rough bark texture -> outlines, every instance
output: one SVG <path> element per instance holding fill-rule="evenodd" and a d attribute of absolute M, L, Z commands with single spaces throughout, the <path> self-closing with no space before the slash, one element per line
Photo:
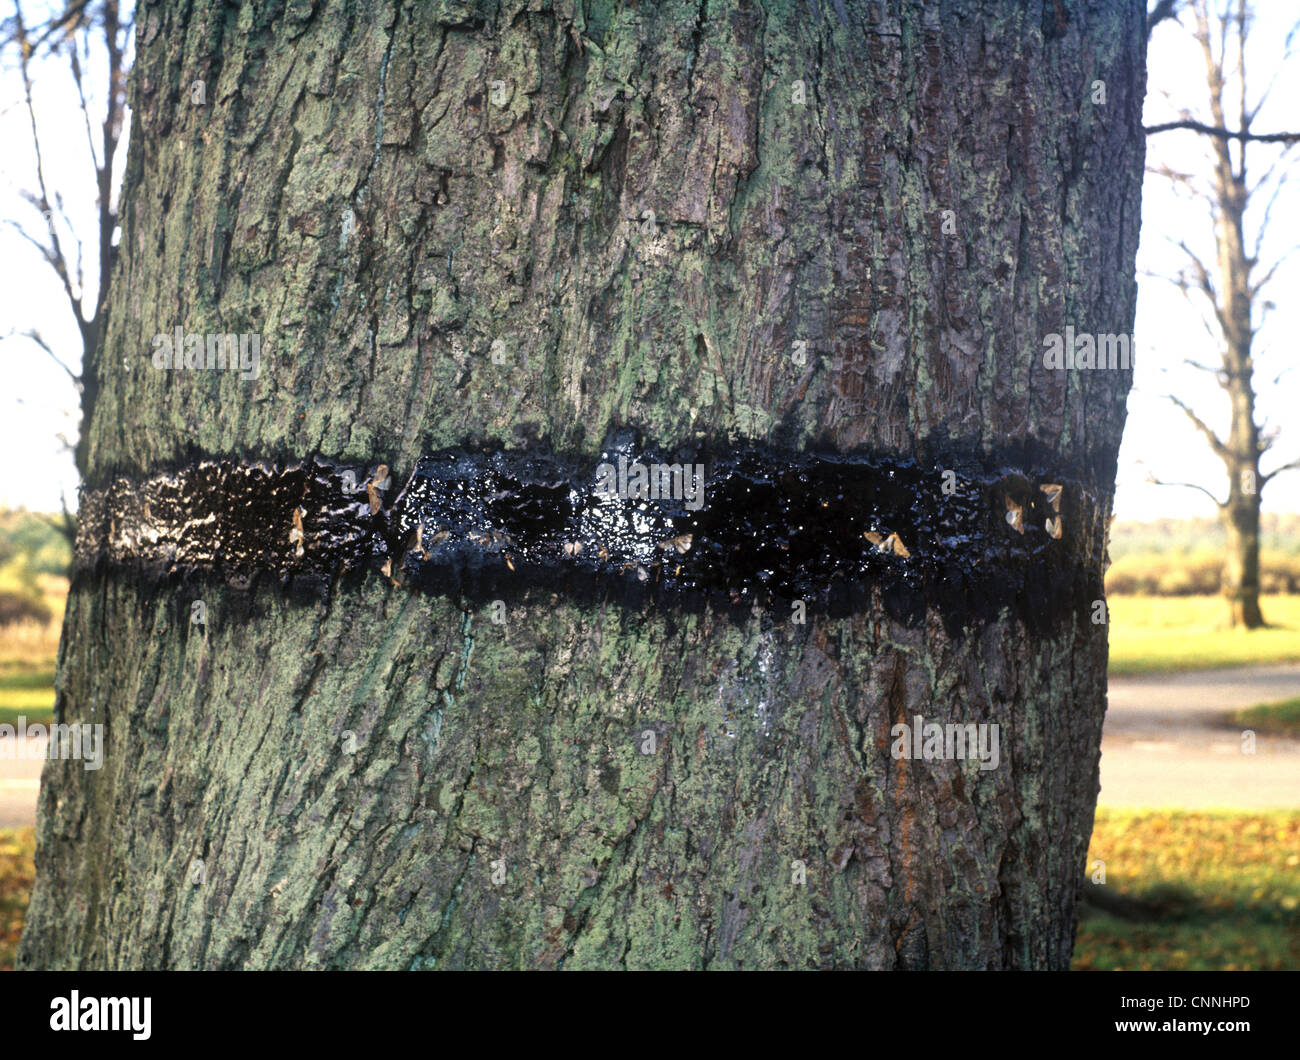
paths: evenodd
<path fill-rule="evenodd" d="M 142 4 L 123 238 L 88 445 L 91 484 L 206 454 L 389 463 L 402 481 L 421 451 L 476 439 L 594 456 L 609 425 L 630 424 L 666 444 L 707 434 L 907 455 L 943 434 L 976 451 L 1022 443 L 1109 497 L 1130 373 L 1045 370 L 1045 333 L 1130 331 L 1143 164 L 1144 13 L 1139 2 L 553 4 Z M 937 610 L 921 626 L 897 624 L 881 609 L 844 619 L 756 616 L 747 624 L 666 609 L 586 606 L 558 597 L 515 606 L 495 625 L 490 602 L 417 595 L 375 579 L 305 604 L 273 584 L 148 592 L 119 576 L 81 577 L 70 596 L 58 677 L 58 718 L 106 724 L 106 767 L 50 762 L 41 793 L 37 880 L 19 960 L 44 967 L 1066 967 L 1097 788 L 1107 631 L 1084 612 L 1057 628 L 1028 628 L 1010 615 L 949 638 Z M 191 332 L 257 332 L 264 340 L 261 376 L 152 370 L 150 339 L 179 325 Z M 1002 725 L 1002 765 L 891 759 L 889 725 L 912 718 Z M 189 102 L 194 79 L 206 79 L 207 106 Z M 207 604 L 206 625 L 190 624 L 194 599 Z"/>

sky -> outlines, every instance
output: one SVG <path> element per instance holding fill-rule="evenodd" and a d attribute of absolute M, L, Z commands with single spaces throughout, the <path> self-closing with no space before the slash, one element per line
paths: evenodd
<path fill-rule="evenodd" d="M 1144 188 L 1142 239 L 1138 257 L 1139 298 L 1135 331 L 1136 368 L 1118 470 L 1115 511 L 1121 521 L 1215 515 L 1214 502 L 1197 490 L 1152 485 L 1146 477 L 1199 483 L 1221 497 L 1226 493 L 1223 467 L 1186 418 L 1163 395 L 1174 393 L 1220 433 L 1227 432 L 1227 397 L 1210 376 L 1184 364 L 1185 359 L 1217 364 L 1218 348 L 1201 323 L 1202 309 L 1167 280 L 1181 268 L 1184 257 L 1168 237 L 1183 240 L 1205 260 L 1214 260 L 1210 220 L 1205 210 L 1178 196 L 1168 180 L 1149 173 Z M 0 60 L 0 222 L 0 351 L 8 384 L 0 392 L 0 446 L 21 459 L 6 462 L 0 472 L 0 505 L 56 512 L 63 498 L 74 508 L 78 480 L 66 442 L 76 441 L 79 397 L 67 371 L 17 333 L 35 326 L 75 372 L 76 333 L 60 284 L 8 221 L 19 221 L 31 232 L 40 219 L 19 193 L 36 186 L 29 127 L 12 53 Z M 1263 472 L 1300 456 L 1300 424 L 1286 415 L 1300 403 L 1300 372 L 1285 372 L 1295 359 L 1300 307 L 1290 296 L 1300 280 L 1300 253 L 1280 268 L 1270 288 L 1276 307 L 1265 317 L 1255 345 L 1259 422 L 1283 428 L 1274 450 L 1264 457 Z M 88 231 L 95 211 L 86 133 L 78 120 L 71 80 L 63 73 L 37 82 L 38 115 L 50 136 L 41 142 L 48 174 L 61 189 L 69 223 L 60 232 Z M 1300 4 L 1263 0 L 1247 54 L 1252 99 L 1276 75 L 1277 81 L 1255 124 L 1256 131 L 1294 131 L 1300 121 L 1288 104 L 1300 97 L 1300 60 L 1283 61 L 1286 37 L 1300 14 Z M 1204 69 L 1197 46 L 1181 26 L 1167 22 L 1157 27 L 1151 42 L 1145 120 L 1148 125 L 1177 118 L 1181 106 L 1206 122 Z M 1283 188 L 1275 203 L 1261 259 L 1268 264 L 1300 240 L 1300 148 L 1296 148 L 1297 179 Z M 1166 164 L 1184 172 L 1206 172 L 1204 138 L 1189 132 L 1165 132 L 1148 138 L 1148 166 Z M 1264 511 L 1300 512 L 1300 470 L 1281 475 L 1263 491 Z M 1251 145 L 1247 162 L 1260 175 L 1279 148 Z M 86 274 L 96 273 L 93 246 L 86 249 Z M 92 57 L 86 81 L 96 81 Z"/>

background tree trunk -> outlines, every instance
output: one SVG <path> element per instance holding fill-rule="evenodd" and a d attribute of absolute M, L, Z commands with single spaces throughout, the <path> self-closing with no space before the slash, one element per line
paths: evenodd
<path fill-rule="evenodd" d="M 1131 330 L 1143 156 L 1144 14 L 1140 3 L 981 2 L 768 4 L 292 3 L 281 5 L 141 5 L 123 236 L 88 443 L 90 485 L 209 454 L 286 460 L 311 455 L 394 468 L 399 486 L 421 452 L 474 439 L 595 456 L 610 425 L 631 424 L 665 444 L 716 435 L 910 455 L 942 436 L 978 453 L 1019 444 L 1092 489 L 1107 514 L 1130 372 L 1044 370 L 1045 333 Z M 1066 967 L 1096 794 L 1106 672 L 1105 631 L 1085 609 L 1059 628 L 1004 615 L 950 639 L 937 612 L 910 626 L 877 609 L 845 619 L 733 623 L 717 615 L 542 600 L 491 623 L 488 603 L 414 594 L 375 578 L 311 605 L 259 581 L 247 592 L 209 582 L 153 593 L 119 572 L 82 574 L 70 594 L 58 675 L 58 719 L 106 724 L 105 768 L 50 762 L 41 792 L 37 880 L 19 960 L 45 967 Z M 1002 763 L 893 761 L 889 725 L 915 716 L 1003 725 Z M 261 376 L 152 370 L 151 337 L 181 326 L 187 331 L 261 334 Z M 637 753 L 647 726 L 662 733 L 655 755 Z M 206 626 L 189 624 L 194 599 L 207 604 Z"/>
<path fill-rule="evenodd" d="M 1231 422 L 1226 437 L 1222 437 L 1179 396 L 1167 395 L 1185 414 L 1223 464 L 1228 478 L 1228 497 L 1221 502 L 1213 491 L 1198 483 L 1165 483 L 1153 476 L 1153 483 L 1196 488 L 1214 500 L 1227 539 L 1220 588 L 1227 600 L 1231 625 L 1254 629 L 1266 626 L 1260 605 L 1259 532 L 1262 488 L 1278 474 L 1300 467 L 1297 459 L 1260 474 L 1261 458 L 1275 443 L 1278 429 L 1265 430 L 1256 421 L 1255 345 L 1257 305 L 1265 315 L 1268 304 L 1267 290 L 1288 252 L 1268 265 L 1261 262 L 1271 211 L 1270 185 L 1274 196 L 1287 180 L 1281 152 L 1255 181 L 1248 179 L 1247 153 L 1256 146 L 1296 142 L 1300 134 L 1281 132 L 1255 133 L 1252 128 L 1268 94 L 1267 86 L 1253 104 L 1248 89 L 1246 43 L 1255 23 L 1247 0 L 1214 9 L 1203 0 L 1190 0 L 1186 7 L 1204 64 L 1210 125 L 1187 119 L 1148 127 L 1149 134 L 1190 128 L 1207 138 L 1210 171 L 1204 187 L 1193 175 L 1159 164 L 1151 168 L 1189 191 L 1211 220 L 1216 254 L 1212 264 L 1183 241 L 1179 243 L 1189 262 L 1174 282 L 1198 301 L 1204 297 L 1212 313 L 1205 326 L 1221 338 L 1221 365 L 1216 369 L 1187 358 L 1186 363 L 1215 375 L 1228 400 Z M 1256 197 L 1265 204 L 1255 223 L 1251 249 L 1245 241 L 1246 215 Z M 1150 26 L 1175 15 L 1175 5 L 1153 8 Z"/>
<path fill-rule="evenodd" d="M 1228 474 L 1228 498 L 1219 511 L 1226 531 L 1226 550 L 1222 590 L 1228 600 L 1231 625 L 1253 630 L 1266 624 L 1260 608 L 1259 539 L 1262 479 L 1258 470 L 1262 448 L 1255 413 L 1251 270 L 1245 246 L 1244 220 L 1247 192 L 1244 163 L 1240 172 L 1234 171 L 1227 142 L 1213 141 L 1216 163 L 1214 177 L 1218 218 L 1216 229 L 1224 337 L 1223 375 L 1231 409 L 1230 428 L 1223 454 Z M 1215 118 L 1222 120 L 1221 108 Z"/>
<path fill-rule="evenodd" d="M 1227 597 L 1231 625 L 1253 630 L 1266 626 L 1259 602 L 1260 583 L 1259 539 L 1260 503 L 1258 494 L 1243 493 L 1241 483 L 1258 479 L 1242 479 L 1241 474 L 1254 475 L 1254 469 L 1240 468 L 1235 486 L 1230 483 L 1229 502 L 1220 512 L 1226 535 L 1226 552 L 1223 576 L 1223 593 Z"/>
<path fill-rule="evenodd" d="M 1223 376 L 1231 407 L 1230 429 L 1223 454 L 1228 472 L 1228 498 L 1221 508 L 1227 545 L 1222 590 L 1228 599 L 1231 625 L 1254 629 L 1265 625 L 1259 603 L 1259 529 L 1262 482 L 1259 471 L 1261 447 L 1255 412 L 1251 270 L 1244 237 L 1244 215 L 1248 197 L 1245 166 L 1234 167 L 1227 140 L 1212 140 L 1217 216 L 1215 235 L 1218 253 L 1218 270 L 1222 287 L 1221 314 L 1224 337 Z M 1224 122 L 1222 69 L 1209 53 L 1209 30 L 1201 24 L 1211 91 L 1211 113 L 1218 123 Z"/>

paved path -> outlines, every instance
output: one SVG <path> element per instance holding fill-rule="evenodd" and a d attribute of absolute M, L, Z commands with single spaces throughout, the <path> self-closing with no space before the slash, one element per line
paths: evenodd
<path fill-rule="evenodd" d="M 1223 725 L 1224 714 L 1238 708 L 1300 695 L 1300 665 L 1280 665 L 1138 678 L 1113 678 L 1109 685 L 1109 708 L 1103 732 L 1100 805 L 1151 808 L 1226 809 L 1300 808 L 1300 740 L 1257 734 L 1255 755 L 1242 754 L 1241 731 Z M 0 759 L 0 828 L 34 824 L 43 748 L 32 747 L 26 759 Z"/>
<path fill-rule="evenodd" d="M 1242 753 L 1241 728 L 1229 728 L 1222 719 L 1230 711 L 1260 703 L 1300 696 L 1300 664 L 1278 665 L 1133 678 L 1112 678 L 1109 683 L 1109 708 L 1103 731 L 1100 806 L 1206 809 L 1300 809 L 1300 739 L 1256 734 L 1254 756 Z"/>
<path fill-rule="evenodd" d="M 45 763 L 44 757 L 46 740 L 29 741 L 24 737 L 17 745 L 18 758 L 0 758 L 0 828 L 24 826 L 34 824 L 41 771 Z"/>

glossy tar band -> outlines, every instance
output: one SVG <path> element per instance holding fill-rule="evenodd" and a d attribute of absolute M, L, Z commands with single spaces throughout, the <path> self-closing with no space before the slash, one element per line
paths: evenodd
<path fill-rule="evenodd" d="M 239 584 L 259 575 L 331 581 L 350 571 L 373 571 L 409 587 L 477 596 L 518 595 L 533 589 L 587 595 L 609 590 L 677 605 L 706 602 L 741 608 L 793 600 L 839 612 L 864 608 L 878 592 L 894 613 L 917 619 L 935 607 L 951 625 L 1012 607 L 1031 619 L 1056 618 L 1099 597 L 1107 512 L 1077 483 L 1012 471 L 974 471 L 835 454 L 782 454 L 751 448 L 710 455 L 665 453 L 626 445 L 607 449 L 594 465 L 580 466 L 538 453 L 455 449 L 423 456 L 398 492 L 387 467 L 346 467 L 313 460 L 288 466 L 206 461 L 140 480 L 121 478 L 82 496 L 76 557 L 79 571 L 128 568 L 158 576 L 207 571 Z"/>

